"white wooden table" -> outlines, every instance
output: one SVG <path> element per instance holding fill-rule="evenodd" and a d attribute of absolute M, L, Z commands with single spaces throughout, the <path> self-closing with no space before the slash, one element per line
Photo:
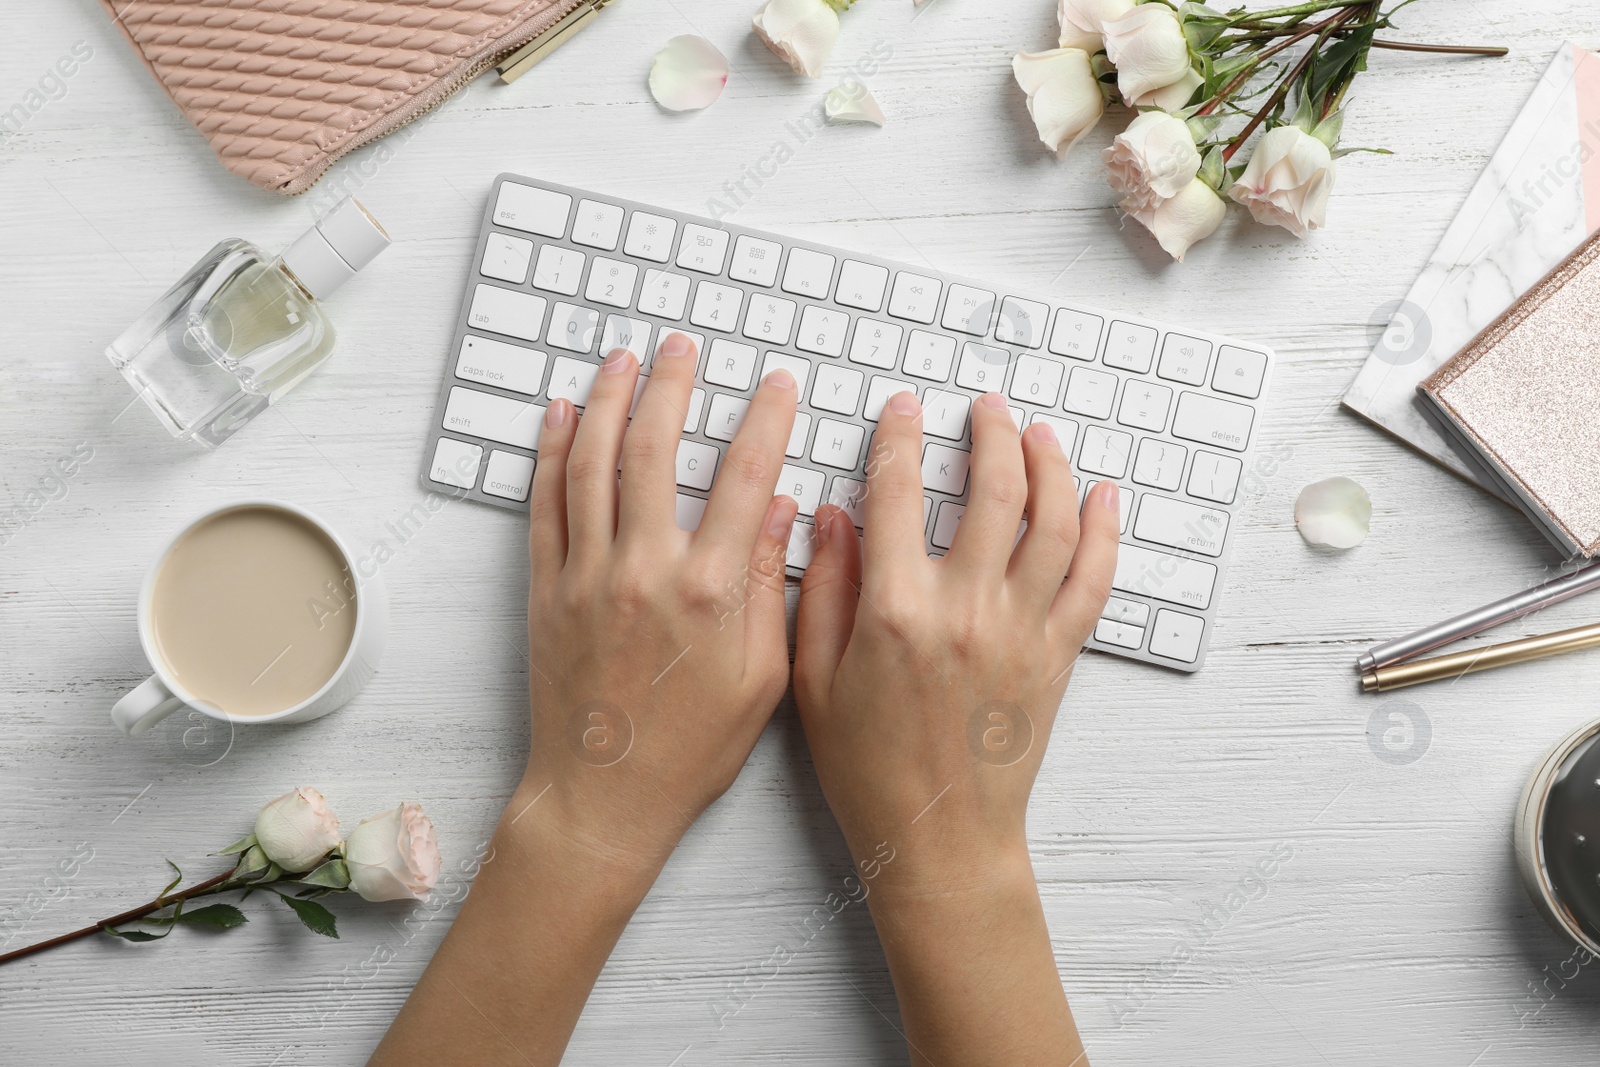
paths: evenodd
<path fill-rule="evenodd" d="M 514 782 L 527 746 L 523 519 L 469 503 L 449 505 L 401 540 L 392 528 L 420 499 L 418 464 L 485 190 L 495 172 L 521 171 L 697 212 L 786 144 L 794 155 L 738 208 L 739 221 L 1245 336 L 1276 348 L 1281 360 L 1260 447 L 1279 459 L 1244 515 L 1209 667 L 1193 678 L 1091 654 L 1080 667 L 1032 802 L 1031 841 L 1062 972 L 1095 1064 L 1409 1064 L 1448 1067 L 1591 1064 L 1600 1032 L 1597 980 L 1539 920 L 1516 879 L 1509 850 L 1512 804 L 1535 758 L 1596 710 L 1600 656 L 1574 656 L 1381 698 L 1358 694 L 1351 661 L 1368 644 L 1523 586 L 1555 559 L 1525 521 L 1337 409 L 1336 402 L 1374 340 L 1373 310 L 1403 295 L 1561 39 L 1600 45 L 1600 10 L 1582 0 L 1429 0 L 1403 12 L 1409 39 L 1511 44 L 1504 61 L 1377 53 L 1350 106 L 1346 143 L 1396 149 L 1343 162 L 1326 231 L 1303 243 L 1235 217 L 1180 268 L 1117 214 L 1097 166 L 1111 120 L 1062 165 L 1038 146 L 1008 68 L 1011 53 L 1053 39 L 1052 3 L 937 0 L 914 19 L 910 0 L 868 0 L 849 15 L 831 70 L 840 72 L 878 43 L 893 53 L 870 83 L 891 117 L 887 129 L 827 128 L 798 145 L 786 124 L 816 110 L 827 86 L 791 77 L 747 31 L 755 2 L 627 0 L 515 87 L 478 82 L 403 143 L 357 153 L 326 179 L 361 193 L 399 240 L 331 303 L 342 345 L 329 366 L 223 449 L 207 455 L 170 441 L 102 357 L 103 346 L 215 241 L 234 234 L 281 248 L 327 196 L 282 200 L 223 172 L 91 3 L 0 6 L 0 107 L 10 107 L 78 40 L 95 54 L 0 150 L 0 510 L 27 506 L 31 521 L 0 552 L 0 938 L 15 947 L 148 900 L 172 859 L 198 879 L 221 869 L 209 852 L 246 832 L 258 803 L 298 783 L 320 786 L 348 822 L 405 798 L 422 802 L 437 823 L 451 870 L 474 857 Z M 690 833 L 605 969 L 567 1058 L 573 1064 L 903 1063 L 892 989 L 865 908 L 853 905 L 809 939 L 802 924 L 850 869 L 786 700 L 734 790 Z M 22 1064 L 354 1064 L 364 1060 L 446 930 L 466 884 L 452 874 L 433 905 L 416 910 L 337 902 L 342 939 L 314 938 L 285 911 L 251 900 L 248 926 L 216 937 L 186 930 L 155 946 L 89 940 L 0 970 L 0 1061 Z M 137 582 L 156 545 L 194 511 L 245 494 L 281 495 L 332 517 L 360 544 L 390 543 L 394 631 L 381 674 L 349 708 L 312 724 L 205 739 L 180 720 L 131 741 L 110 726 L 108 706 L 147 673 L 133 623 Z M 708 35 L 736 68 L 722 102 L 697 116 L 663 114 L 644 89 L 651 55 L 671 34 Z M 1376 501 L 1372 538 L 1343 555 L 1310 550 L 1290 517 L 1299 487 L 1335 473 L 1357 477 Z M 94 457 L 36 510 L 27 494 L 78 446 Z M 1584 621 L 1596 607 L 1580 600 L 1496 638 Z M 776 975 L 762 968 L 779 941 L 796 954 Z"/>

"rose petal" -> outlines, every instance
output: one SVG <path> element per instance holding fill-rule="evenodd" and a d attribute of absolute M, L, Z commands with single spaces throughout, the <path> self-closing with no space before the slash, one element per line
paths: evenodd
<path fill-rule="evenodd" d="M 827 120 L 835 122 L 855 122 L 868 123 L 881 127 L 885 124 L 886 118 L 880 106 L 868 88 L 861 81 L 852 80 L 840 84 L 829 91 L 824 101 L 824 110 Z"/>
<path fill-rule="evenodd" d="M 662 107 L 676 112 L 706 108 L 719 98 L 728 79 L 729 67 L 723 54 L 705 38 L 693 35 L 680 35 L 672 38 L 663 49 L 656 53 L 649 77 L 649 88 L 653 97 Z"/>
<path fill-rule="evenodd" d="M 1013 60 L 1013 76 L 1027 96 L 1027 108 L 1034 121 L 1040 140 L 1059 155 L 1064 154 L 1092 129 L 1103 113 L 1104 101 L 1088 55 L 1079 49 L 1055 49 L 1039 53 L 1018 53 Z"/>
<path fill-rule="evenodd" d="M 1342 549 L 1352 548 L 1362 543 L 1368 535 L 1372 511 L 1371 499 L 1364 487 L 1348 477 L 1337 476 L 1307 485 L 1298 496 L 1295 508 L 1295 521 L 1303 538 L 1312 545 Z"/>

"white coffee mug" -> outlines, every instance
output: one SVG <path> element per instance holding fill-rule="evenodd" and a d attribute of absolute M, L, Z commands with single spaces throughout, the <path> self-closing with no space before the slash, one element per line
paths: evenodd
<path fill-rule="evenodd" d="M 355 696 L 374 674 L 388 633 L 388 597 L 386 588 L 370 558 L 364 567 L 338 532 L 304 508 L 278 500 L 254 499 L 225 504 L 195 517 L 168 540 L 146 573 L 139 598 L 138 623 L 141 643 L 155 673 L 113 706 L 111 720 L 129 736 L 139 736 L 181 707 L 189 707 L 216 719 L 236 724 L 258 724 L 308 721 L 334 711 Z M 267 714 L 233 715 L 194 697 L 178 684 L 161 655 L 154 639 L 151 615 L 156 578 L 175 545 L 196 526 L 223 513 L 254 506 L 288 511 L 324 533 L 337 548 L 356 585 L 354 633 L 339 667 L 319 690 L 298 704 Z"/>

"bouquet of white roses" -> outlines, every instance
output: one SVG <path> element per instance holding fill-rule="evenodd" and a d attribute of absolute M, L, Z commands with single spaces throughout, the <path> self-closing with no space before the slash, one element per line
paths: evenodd
<path fill-rule="evenodd" d="M 1201 3 L 1164 0 L 1059 0 L 1060 47 L 1040 53 L 1018 53 L 1012 64 L 1042 142 L 1063 155 L 1099 121 L 1107 100 L 1118 98 L 1138 114 L 1104 153 L 1108 178 L 1123 211 L 1151 231 L 1163 249 L 1180 262 L 1192 244 L 1212 234 L 1225 216 L 1225 196 L 1247 207 L 1258 222 L 1284 227 L 1300 238 L 1323 225 L 1337 158 L 1355 151 L 1385 150 L 1339 148 L 1345 94 L 1373 48 L 1503 56 L 1505 48 L 1414 44 L 1379 38 L 1395 11 L 1414 0 L 1401 0 L 1385 10 L 1380 0 L 1318 0 L 1270 10 L 1219 12 Z"/>

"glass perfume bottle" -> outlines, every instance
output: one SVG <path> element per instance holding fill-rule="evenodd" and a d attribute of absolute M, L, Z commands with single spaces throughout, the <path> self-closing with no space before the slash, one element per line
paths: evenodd
<path fill-rule="evenodd" d="M 107 357 L 174 436 L 215 448 L 327 360 L 334 346 L 334 331 L 319 303 L 378 255 L 391 241 L 384 229 L 357 200 L 346 199 L 274 259 L 247 241 L 232 238 L 222 241 L 107 348 Z"/>

